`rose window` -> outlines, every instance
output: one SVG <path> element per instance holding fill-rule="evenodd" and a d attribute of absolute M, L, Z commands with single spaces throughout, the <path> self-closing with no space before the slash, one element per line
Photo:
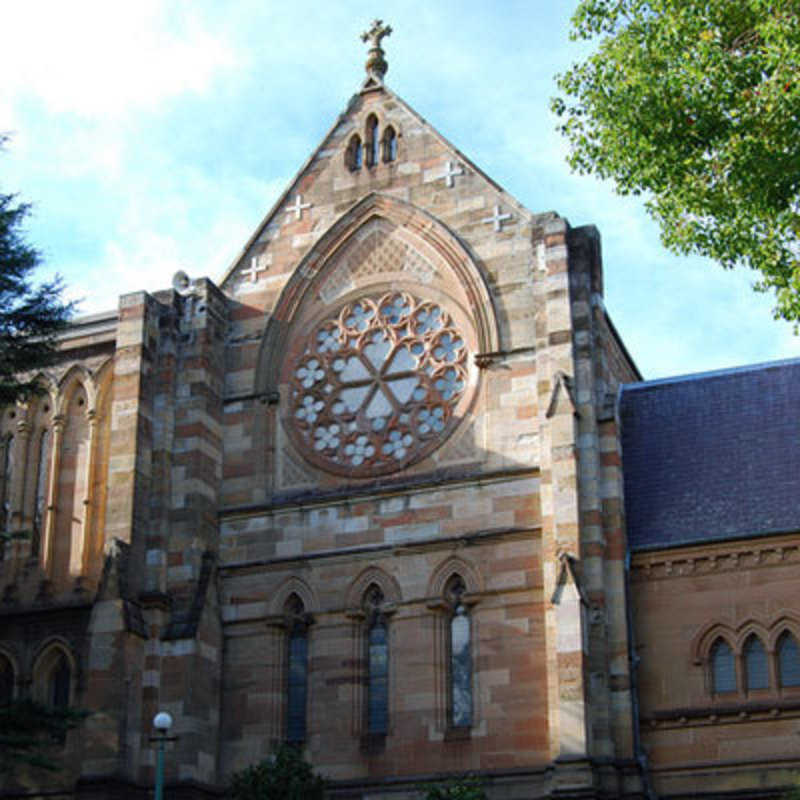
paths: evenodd
<path fill-rule="evenodd" d="M 376 475 L 396 470 L 425 457 L 445 439 L 456 423 L 466 397 L 468 383 L 466 339 L 445 309 L 437 303 L 421 301 L 406 292 L 392 292 L 379 297 L 366 297 L 344 305 L 337 314 L 311 329 L 301 356 L 293 361 L 288 374 L 290 404 L 287 418 L 292 435 L 311 460 L 332 471 L 350 474 Z"/>

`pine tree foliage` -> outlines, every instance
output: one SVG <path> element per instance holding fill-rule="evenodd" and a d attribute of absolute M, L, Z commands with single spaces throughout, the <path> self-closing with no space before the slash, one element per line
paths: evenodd
<path fill-rule="evenodd" d="M 800 325 L 800 39 L 800 8 L 796 0 L 581 0 L 573 17 L 572 38 L 597 42 L 595 53 L 556 78 L 562 94 L 552 104 L 571 149 L 569 160 L 574 170 L 612 179 L 621 194 L 644 194 L 648 213 L 659 223 L 664 244 L 676 253 L 706 255 L 728 268 L 743 264 L 761 273 L 755 288 L 775 293 L 775 315 Z"/>
<path fill-rule="evenodd" d="M 23 765 L 54 771 L 61 768 L 58 755 L 68 731 L 78 726 L 85 716 L 84 712 L 69 708 L 52 708 L 27 699 L 22 699 L 0 707 L 0 776 L 10 773 L 17 767 Z"/>
<path fill-rule="evenodd" d="M 19 203 L 15 195 L 0 193 L 0 407 L 42 390 L 35 382 L 35 372 L 52 363 L 56 350 L 56 336 L 66 325 L 73 309 L 73 304 L 63 302 L 61 298 L 62 284 L 59 278 L 38 285 L 34 283 L 33 274 L 41 259 L 38 251 L 27 243 L 22 232 L 22 225 L 30 210 L 27 204 Z M 5 140 L 0 136 L 0 148 Z"/>

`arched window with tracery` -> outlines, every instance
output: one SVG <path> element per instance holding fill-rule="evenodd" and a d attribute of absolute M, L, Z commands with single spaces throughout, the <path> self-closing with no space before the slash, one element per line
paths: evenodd
<path fill-rule="evenodd" d="M 788 631 L 784 631 L 779 638 L 777 644 L 778 678 L 780 687 L 800 687 L 800 651 L 796 638 Z"/>
<path fill-rule="evenodd" d="M 382 609 L 385 600 L 384 593 L 377 584 L 373 583 L 366 589 L 363 605 L 366 618 L 366 732 L 371 735 L 384 735 L 388 732 L 389 710 L 389 648 L 387 619 Z"/>
<path fill-rule="evenodd" d="M 734 692 L 737 688 L 734 655 L 730 646 L 723 638 L 718 638 L 713 645 L 710 652 L 710 660 L 712 691 L 716 693 Z"/>
<path fill-rule="evenodd" d="M 363 155 L 363 149 L 360 137 L 355 133 L 349 141 L 345 158 L 347 167 L 352 171 L 358 170 L 362 167 Z"/>
<path fill-rule="evenodd" d="M 379 161 L 379 152 L 380 148 L 379 133 L 379 124 L 375 115 L 370 115 L 367 120 L 366 125 L 366 130 L 365 143 L 367 158 L 367 166 L 372 167 L 377 165 Z"/>
<path fill-rule="evenodd" d="M 284 614 L 287 626 L 287 678 L 286 701 L 286 740 L 290 743 L 300 744 L 306 740 L 307 728 L 308 666 L 308 617 L 303 601 L 294 591 L 287 599 L 284 605 Z"/>
<path fill-rule="evenodd" d="M 11 703 L 14 697 L 15 679 L 15 674 L 12 661 L 0 652 L 0 708 Z"/>
<path fill-rule="evenodd" d="M 450 610 L 447 632 L 448 670 L 448 726 L 455 728 L 465 728 L 472 726 L 473 707 L 472 684 L 472 646 L 471 623 L 469 609 L 464 600 L 466 586 L 461 576 L 455 573 L 448 581 L 445 588 L 445 598 Z"/>
<path fill-rule="evenodd" d="M 384 163 L 394 162 L 397 158 L 397 136 L 393 127 L 389 126 L 385 129 L 382 141 L 383 159 Z"/>
<path fill-rule="evenodd" d="M 743 650 L 743 658 L 746 681 L 746 687 L 748 691 L 769 688 L 769 668 L 766 650 L 757 635 L 753 634 L 746 640 Z"/>

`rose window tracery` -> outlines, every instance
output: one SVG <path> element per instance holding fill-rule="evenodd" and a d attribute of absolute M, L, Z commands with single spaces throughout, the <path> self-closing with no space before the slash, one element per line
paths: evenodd
<path fill-rule="evenodd" d="M 457 422 L 459 409 L 466 397 L 468 382 L 466 339 L 444 307 L 436 302 L 422 301 L 408 293 L 395 291 L 380 296 L 364 297 L 346 304 L 311 330 L 301 355 L 289 366 L 289 426 L 295 439 L 312 461 L 337 473 L 373 475 L 397 470 L 427 455 L 445 439 Z"/>

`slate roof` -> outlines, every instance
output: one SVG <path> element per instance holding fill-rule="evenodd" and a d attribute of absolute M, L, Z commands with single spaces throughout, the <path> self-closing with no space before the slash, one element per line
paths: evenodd
<path fill-rule="evenodd" d="M 619 394 L 626 512 L 629 546 L 635 551 L 778 533 L 800 531 L 800 358 L 784 361 L 682 377 L 625 385 Z"/>

